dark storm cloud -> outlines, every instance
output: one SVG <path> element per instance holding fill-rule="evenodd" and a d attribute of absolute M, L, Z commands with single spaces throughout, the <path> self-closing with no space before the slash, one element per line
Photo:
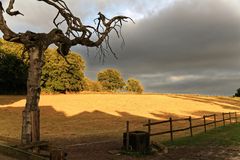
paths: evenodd
<path fill-rule="evenodd" d="M 107 66 L 119 67 L 126 76 L 134 76 L 142 80 L 147 90 L 151 91 L 178 92 L 191 93 L 196 92 L 210 94 L 230 94 L 240 87 L 240 76 L 239 72 L 240 64 L 240 13 L 238 8 L 240 7 L 239 1 L 231 1 L 220 0 L 216 1 L 210 0 L 179 0 L 169 7 L 162 10 L 153 16 L 143 19 L 135 25 L 128 24 L 124 29 L 126 44 L 124 51 L 118 50 L 119 55 L 119 59 L 117 63 L 110 58 L 106 60 Z M 94 71 L 102 67 L 99 63 L 94 62 L 89 64 L 89 69 Z M 181 80 L 175 81 L 170 81 L 171 77 L 179 78 Z M 119 48 L 120 44 L 113 42 L 114 48 Z"/>
<path fill-rule="evenodd" d="M 235 92 L 236 88 L 240 81 L 240 72 L 238 73 L 231 73 L 227 72 L 229 73 L 208 73 L 196 75 L 179 75 L 175 76 L 169 75 L 162 75 L 157 78 L 149 78 L 145 81 L 142 82 L 147 83 L 151 83 L 148 86 L 149 91 L 155 91 L 157 87 L 161 89 L 161 92 L 168 93 L 190 93 L 201 94 L 222 95 L 231 95 Z"/>

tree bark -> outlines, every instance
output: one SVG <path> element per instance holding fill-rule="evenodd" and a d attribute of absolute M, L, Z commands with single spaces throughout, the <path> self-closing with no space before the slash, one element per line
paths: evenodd
<path fill-rule="evenodd" d="M 23 112 L 22 131 L 22 136 L 21 140 L 23 145 L 40 141 L 40 112 L 38 104 L 39 104 L 41 88 L 40 89 L 41 72 L 42 74 L 43 58 L 44 50 L 39 47 L 33 47 L 29 49 L 29 57 L 30 55 L 29 64 L 28 74 L 27 87 L 27 95 L 25 108 Z"/>

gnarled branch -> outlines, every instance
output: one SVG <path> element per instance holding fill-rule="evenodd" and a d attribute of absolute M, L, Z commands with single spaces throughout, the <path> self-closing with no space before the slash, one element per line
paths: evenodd
<path fill-rule="evenodd" d="M 6 40 L 15 42 L 22 43 L 27 46 L 35 45 L 40 43 L 48 46 L 53 43 L 58 46 L 58 52 L 62 55 L 66 55 L 72 46 L 79 44 L 88 47 L 96 47 L 103 51 L 109 48 L 111 52 L 116 58 L 116 54 L 113 51 L 110 45 L 109 40 L 109 34 L 113 29 L 118 37 L 122 38 L 124 44 L 124 40 L 121 31 L 122 26 L 123 22 L 127 22 L 127 20 L 131 20 L 134 24 L 134 21 L 130 17 L 122 16 L 116 16 L 110 19 L 108 18 L 100 12 L 98 14 L 98 18 L 94 19 L 96 26 L 83 25 L 80 18 L 73 15 L 73 14 L 64 1 L 65 0 L 36 0 L 41 1 L 46 3 L 51 6 L 57 9 L 57 16 L 52 20 L 57 29 L 53 29 L 50 33 L 46 34 L 42 33 L 35 33 L 28 31 L 25 33 L 19 33 L 17 34 L 10 30 L 7 25 L 4 19 L 3 14 L 3 9 L 1 9 L 0 14 L 0 29 L 3 33 Z M 6 12 L 11 16 L 20 14 L 23 15 L 20 11 L 12 11 L 15 0 L 9 0 L 9 4 Z M 67 26 L 65 34 L 59 29 L 60 25 L 65 22 Z M 64 19 L 58 22 L 59 15 Z M 103 46 L 104 41 L 106 45 L 106 49 Z M 51 36 L 48 35 L 51 34 Z"/>
<path fill-rule="evenodd" d="M 21 12 L 17 11 L 10 11 L 14 8 L 13 7 L 15 0 L 10 0 L 9 3 L 9 4 L 6 10 L 7 13 L 12 16 L 15 16 L 21 14 L 19 15 L 23 15 Z"/>

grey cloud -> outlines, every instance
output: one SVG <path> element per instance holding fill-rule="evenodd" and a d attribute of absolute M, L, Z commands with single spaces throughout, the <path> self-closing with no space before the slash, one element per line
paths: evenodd
<path fill-rule="evenodd" d="M 236 89 L 236 86 L 239 86 L 240 76 L 240 72 L 237 74 L 233 74 L 229 73 L 221 74 L 213 73 L 198 75 L 182 75 L 173 77 L 168 75 L 165 75 L 160 78 L 150 79 L 145 79 L 144 78 L 143 83 L 151 83 L 148 86 L 149 91 L 159 91 L 165 93 L 190 93 L 199 94 L 220 95 L 233 95 Z"/>
<path fill-rule="evenodd" d="M 187 1 L 181 0 L 175 2 L 173 5 L 160 11 L 153 16 L 143 19 L 135 25 L 128 24 L 124 31 L 126 43 L 126 47 L 124 51 L 118 50 L 120 44 L 114 41 L 112 42 L 114 47 L 119 54 L 119 63 L 112 62 L 112 58 L 107 58 L 106 63 L 109 66 L 113 66 L 121 69 L 126 76 L 135 76 L 142 80 L 146 89 L 150 91 L 179 92 L 196 92 L 208 94 L 229 94 L 235 91 L 239 84 L 240 77 L 239 73 L 240 63 L 240 15 L 236 7 L 228 1 L 220 0 L 219 1 L 205 0 L 198 1 L 194 0 Z M 186 80 L 181 82 L 162 83 L 169 82 L 168 78 L 175 75 L 198 75 L 205 78 Z M 90 71 L 100 67 L 99 63 L 90 61 L 89 65 Z M 230 74 L 239 76 L 234 78 L 230 76 L 226 79 L 219 79 L 218 73 L 222 73 L 227 76 Z M 146 75 L 151 74 L 162 75 L 159 77 L 151 77 L 153 78 L 140 77 L 144 74 Z M 158 86 L 155 81 L 163 84 Z"/>

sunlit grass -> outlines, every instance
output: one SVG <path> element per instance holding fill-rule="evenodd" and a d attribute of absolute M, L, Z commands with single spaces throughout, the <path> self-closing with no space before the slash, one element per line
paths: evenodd
<path fill-rule="evenodd" d="M 74 141 L 79 142 L 84 142 L 111 139 L 122 139 L 122 134 L 126 129 L 125 125 L 127 120 L 130 121 L 130 130 L 147 130 L 147 128 L 142 125 L 147 122 L 148 117 L 149 118 L 157 120 L 162 119 L 166 119 L 170 116 L 177 118 L 191 115 L 194 117 L 198 117 L 204 114 L 227 112 L 234 112 L 239 110 L 240 106 L 240 99 L 228 97 L 218 97 L 191 95 L 184 95 L 164 94 L 160 95 L 154 94 L 141 95 L 127 94 L 68 94 L 66 95 L 41 95 L 40 103 L 41 115 L 41 139 L 55 141 L 57 139 L 68 141 L 71 143 Z M 0 137 L 20 139 L 21 133 L 21 129 L 22 111 L 25 105 L 25 96 L 0 96 Z M 168 125 L 155 127 L 154 126 L 153 131 L 159 132 L 170 129 Z M 189 133 L 182 132 L 174 134 L 174 138 L 182 136 L 189 135 Z M 169 139 L 169 135 L 163 135 L 156 139 L 165 140 Z M 188 124 L 174 124 L 174 128 L 182 127 L 184 125 L 190 125 L 186 122 Z"/>
<path fill-rule="evenodd" d="M 240 143 L 240 124 L 232 124 L 230 125 L 219 127 L 215 129 L 210 130 L 206 133 L 201 133 L 196 135 L 192 137 L 187 137 L 179 138 L 175 140 L 172 142 L 169 141 L 165 142 L 166 145 L 171 146 L 210 146 L 224 146 L 239 145 Z"/>

